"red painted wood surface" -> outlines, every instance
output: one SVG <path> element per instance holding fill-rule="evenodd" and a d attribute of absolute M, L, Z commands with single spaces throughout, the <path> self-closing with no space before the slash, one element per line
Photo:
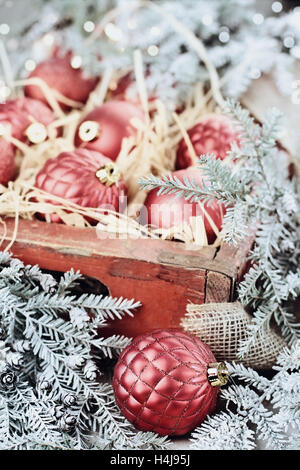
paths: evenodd
<path fill-rule="evenodd" d="M 121 321 L 115 321 L 105 330 L 105 334 L 123 334 L 131 336 L 159 327 L 178 326 L 188 302 L 199 303 L 214 301 L 227 301 L 231 299 L 234 283 L 244 263 L 249 246 L 244 246 L 234 249 L 224 245 L 220 250 L 210 247 L 195 251 L 186 249 L 183 243 L 158 240 L 134 240 L 98 239 L 95 228 L 74 228 L 59 224 L 48 224 L 44 222 L 20 220 L 16 239 L 10 251 L 27 264 L 37 264 L 42 268 L 64 272 L 72 268 L 102 281 L 109 289 L 112 296 L 134 298 L 141 301 L 143 306 L 137 310 L 134 318 L 127 317 Z M 3 250 L 8 244 L 14 229 L 14 219 L 6 219 L 6 233 L 0 227 L 0 236 L 5 239 L 1 247 Z"/>

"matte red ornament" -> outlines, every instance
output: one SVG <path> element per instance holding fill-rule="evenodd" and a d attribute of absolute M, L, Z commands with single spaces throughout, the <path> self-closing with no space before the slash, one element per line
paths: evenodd
<path fill-rule="evenodd" d="M 45 133 L 44 137 L 47 138 L 47 128 L 55 119 L 53 112 L 48 107 L 42 103 L 40 101 L 25 97 L 21 97 L 16 99 L 10 100 L 3 104 L 0 104 L 0 124 L 6 125 L 10 123 L 12 136 L 20 141 L 27 142 L 38 143 L 31 140 L 31 136 L 35 135 L 28 130 L 34 124 L 40 124 Z"/>
<path fill-rule="evenodd" d="M 216 239 L 216 234 L 209 219 L 205 213 L 203 215 L 202 203 L 205 210 L 214 223 L 219 232 L 222 227 L 222 223 L 225 212 L 225 206 L 216 200 L 206 203 L 191 202 L 186 200 L 182 197 L 176 197 L 176 194 L 158 194 L 159 189 L 153 189 L 148 194 L 144 203 L 147 211 L 147 215 L 148 219 L 143 221 L 154 228 L 163 229 L 168 229 L 179 226 L 183 223 L 189 223 L 191 217 L 204 217 L 204 224 L 207 237 L 209 244 L 213 243 Z M 203 175 L 200 169 L 192 167 L 187 169 L 178 171 L 172 173 L 172 177 L 176 177 L 183 182 L 185 177 L 191 181 L 195 181 L 201 188 L 203 179 L 208 186 L 208 182 Z"/>
<path fill-rule="evenodd" d="M 10 181 L 14 179 L 16 173 L 15 156 L 15 152 L 12 145 L 8 142 L 2 137 L 0 135 L 0 184 L 6 185 Z"/>
<path fill-rule="evenodd" d="M 86 116 L 84 120 L 80 123 L 75 136 L 75 143 L 76 147 L 87 148 L 93 150 L 99 151 L 112 160 L 116 160 L 120 152 L 123 138 L 132 136 L 136 134 L 136 128 L 130 123 L 134 117 L 144 122 L 144 115 L 141 109 L 134 104 L 129 102 L 116 100 L 107 102 L 94 110 Z"/>
<path fill-rule="evenodd" d="M 68 54 L 63 57 L 54 57 L 40 63 L 31 73 L 28 78 L 41 78 L 49 87 L 54 89 L 69 99 L 79 102 L 85 103 L 87 100 L 91 92 L 96 86 L 98 82 L 98 78 L 92 77 L 86 77 L 82 69 L 76 69 L 72 68 L 71 63 L 72 54 Z M 48 102 L 40 87 L 35 85 L 26 85 L 25 90 L 26 95 L 48 104 Z M 61 103 L 62 109 L 68 109 L 68 107 Z"/>
<path fill-rule="evenodd" d="M 127 92 L 128 88 L 130 87 L 133 82 L 133 78 L 131 73 L 129 73 L 120 78 L 118 82 L 111 85 L 109 89 L 110 95 L 113 99 L 122 100 L 127 101 Z"/>
<path fill-rule="evenodd" d="M 217 158 L 224 159 L 231 148 L 231 144 L 235 141 L 239 142 L 239 137 L 231 121 L 226 116 L 220 115 L 211 115 L 202 119 L 192 128 L 188 132 L 189 137 L 194 148 L 196 154 L 199 158 L 203 154 L 211 153 L 215 154 Z M 186 168 L 193 165 L 194 163 L 184 139 L 182 139 L 179 144 L 177 152 L 176 167 L 178 170 Z"/>
<path fill-rule="evenodd" d="M 133 103 L 137 105 L 141 106 L 140 98 L 138 94 L 134 97 L 135 96 L 130 96 L 129 89 L 132 84 L 133 84 L 134 80 L 132 73 L 129 73 L 120 78 L 120 80 L 116 83 L 112 84 L 109 89 L 109 95 L 111 99 L 116 100 L 121 100 Z M 148 98 L 149 103 L 153 102 L 156 98 L 154 94 L 151 94 Z M 147 72 L 146 76 L 150 75 Z"/>
<path fill-rule="evenodd" d="M 99 208 L 106 208 L 112 210 L 119 211 L 127 191 L 125 183 L 121 178 L 120 172 L 114 163 L 108 158 L 97 152 L 91 151 L 84 149 L 77 149 L 72 152 L 63 152 L 58 157 L 48 160 L 42 169 L 37 175 L 35 185 L 37 188 L 56 196 L 63 198 L 82 207 Z M 60 218 L 54 213 L 51 217 L 51 222 L 61 222 Z"/>
<path fill-rule="evenodd" d="M 220 385 L 227 382 L 228 373 L 224 364 L 218 363 L 208 346 L 203 343 L 200 339 L 176 329 L 158 329 L 135 338 L 132 342 L 121 354 L 114 370 L 113 385 L 115 400 L 123 415 L 139 430 L 155 432 L 161 435 L 183 435 L 191 431 L 203 421 L 208 414 L 212 413 L 215 408 Z"/>

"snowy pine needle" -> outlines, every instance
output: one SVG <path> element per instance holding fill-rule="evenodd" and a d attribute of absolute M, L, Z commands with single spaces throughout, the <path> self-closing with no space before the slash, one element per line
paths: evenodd
<path fill-rule="evenodd" d="M 268 379 L 251 369 L 239 364 L 227 364 L 231 377 L 232 384 L 226 389 L 221 391 L 221 398 L 226 411 L 222 411 L 209 418 L 192 433 L 191 448 L 195 449 L 226 450 L 248 450 L 256 448 L 258 440 L 262 441 L 265 447 L 272 450 L 295 449 L 300 449 L 300 342 L 298 342 L 290 349 L 285 349 L 280 355 L 274 369 L 276 373 L 272 379 Z M 240 383 L 235 385 L 236 380 Z"/>
<path fill-rule="evenodd" d="M 140 179 L 140 184 L 143 189 L 158 189 L 163 194 L 172 194 L 190 201 L 209 201 L 215 199 L 227 206 L 227 211 L 223 221 L 223 237 L 226 242 L 236 244 L 241 242 L 255 227 L 256 233 L 255 245 L 249 256 L 251 266 L 243 281 L 239 284 L 238 291 L 241 302 L 253 310 L 253 320 L 249 327 L 250 336 L 240 344 L 240 355 L 247 353 L 258 337 L 275 320 L 288 344 L 292 344 L 300 338 L 300 323 L 294 311 L 293 303 L 300 295 L 300 200 L 299 192 L 300 182 L 297 176 L 290 177 L 286 153 L 277 148 L 276 139 L 280 129 L 281 115 L 277 109 L 269 110 L 261 126 L 255 123 L 247 111 L 233 101 L 227 101 L 225 111 L 233 119 L 241 138 L 241 144 L 239 150 L 234 144 L 229 156 L 230 164 L 224 162 L 211 155 L 202 155 L 199 161 L 199 167 L 208 180 L 200 189 L 196 182 L 188 178 L 182 182 L 172 175 L 161 178 L 151 176 Z"/>
<path fill-rule="evenodd" d="M 72 292 L 80 278 L 80 273 L 68 272 L 57 283 L 51 275 L 42 273 L 38 267 L 26 266 L 6 253 L 0 253 L 0 449 L 112 449 L 163 449 L 168 445 L 165 439 L 150 433 L 138 433 L 121 415 L 115 403 L 112 387 L 104 382 L 101 370 L 103 360 L 116 358 L 123 348 L 130 344 L 130 339 L 121 336 L 101 337 L 99 329 L 105 325 L 107 319 L 121 318 L 125 315 L 131 315 L 140 305 L 138 301 L 84 294 L 78 297 Z"/>

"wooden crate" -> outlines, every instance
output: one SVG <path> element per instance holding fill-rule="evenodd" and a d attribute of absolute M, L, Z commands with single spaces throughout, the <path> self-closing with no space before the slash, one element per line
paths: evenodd
<path fill-rule="evenodd" d="M 236 248 L 224 245 L 219 249 L 208 247 L 195 251 L 187 251 L 183 243 L 170 241 L 146 239 L 134 240 L 99 239 L 94 228 L 74 228 L 59 224 L 49 224 L 39 221 L 20 220 L 16 240 L 10 251 L 27 264 L 37 264 L 44 269 L 64 272 L 72 268 L 101 281 L 108 287 L 112 296 L 134 298 L 141 301 L 143 306 L 137 310 L 134 318 L 127 317 L 120 321 L 115 321 L 105 330 L 105 334 L 121 334 L 132 336 L 157 327 L 177 327 L 185 311 L 187 303 L 227 302 L 233 299 L 235 284 L 242 274 L 246 264 L 246 257 L 251 245 L 251 239 Z M 1 227 L 0 234 L 5 240 L 0 248 L 4 249 L 12 238 L 14 227 L 14 219 L 6 219 L 7 233 Z"/>

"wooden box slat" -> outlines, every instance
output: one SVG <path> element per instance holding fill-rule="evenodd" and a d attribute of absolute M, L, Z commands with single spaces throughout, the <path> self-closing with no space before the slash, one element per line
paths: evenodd
<path fill-rule="evenodd" d="M 138 239 L 140 240 L 99 239 L 94 228 L 75 228 L 60 224 L 49 224 L 39 221 L 20 220 L 16 240 L 10 251 L 27 264 L 38 264 L 41 268 L 65 272 L 70 269 L 79 270 L 83 274 L 97 278 L 107 286 L 112 296 L 119 297 L 134 298 L 141 301 L 143 306 L 136 313 L 134 318 L 127 317 L 120 321 L 115 321 L 105 330 L 105 334 L 121 334 L 132 336 L 157 327 L 178 327 L 184 313 L 188 302 L 200 303 L 228 301 L 232 300 L 235 283 L 242 273 L 246 262 L 246 257 L 252 242 L 251 238 L 240 247 L 231 247 L 224 245 L 220 248 L 208 247 L 198 250 L 187 249 L 183 243 L 162 240 Z M 7 246 L 13 235 L 15 220 L 6 218 L 6 232 L 0 227 L 0 236 L 4 238 L 2 249 Z"/>

